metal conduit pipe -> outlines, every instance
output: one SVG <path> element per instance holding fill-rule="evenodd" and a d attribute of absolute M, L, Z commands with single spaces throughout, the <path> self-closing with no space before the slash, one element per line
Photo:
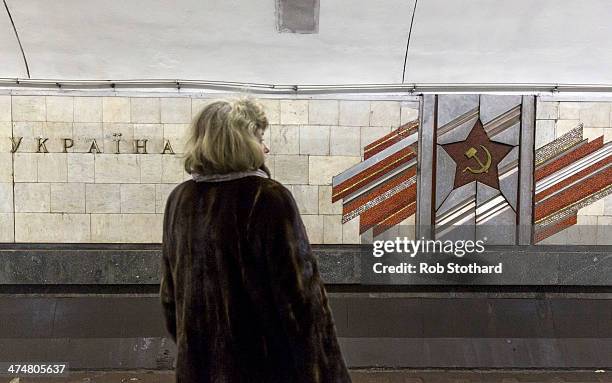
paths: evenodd
<path fill-rule="evenodd" d="M 554 95 L 560 93 L 612 93 L 612 84 L 566 84 L 544 83 L 416 83 L 390 84 L 337 84 L 301 85 L 249 83 L 220 81 L 165 79 L 94 80 L 43 79 L 0 78 L 0 88 L 49 90 L 54 89 L 77 90 L 142 90 L 159 89 L 164 91 L 199 90 L 245 92 L 267 94 L 314 94 L 337 93 L 393 93 L 416 94 L 439 93 L 500 93 L 545 94 Z"/>

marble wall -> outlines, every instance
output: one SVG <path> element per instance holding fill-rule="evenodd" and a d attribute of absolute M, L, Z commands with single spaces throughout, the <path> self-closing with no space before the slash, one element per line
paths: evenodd
<path fill-rule="evenodd" d="M 0 95 L 0 242 L 152 243 L 161 242 L 161 229 L 165 200 L 175 185 L 189 178 L 182 168 L 183 140 L 192 117 L 209 99 L 192 96 L 152 97 L 37 95 Z M 363 146 L 418 116 L 418 101 L 364 99 L 336 99 L 261 98 L 270 122 L 265 138 L 271 151 L 266 161 L 274 178 L 286 185 L 295 196 L 312 243 L 359 243 L 358 219 L 341 224 L 341 202 L 331 204 L 331 178 L 363 159 Z M 147 154 L 134 154 L 134 139 L 147 139 Z M 101 153 L 89 153 L 95 140 Z M 171 145 L 174 155 L 164 149 L 167 142 Z"/>
<path fill-rule="evenodd" d="M 161 229 L 165 200 L 175 185 L 189 178 L 182 168 L 183 139 L 193 115 L 209 100 L 208 96 L 102 96 L 54 94 L 38 94 L 0 95 L 0 242 L 137 243 L 161 242 Z M 267 162 L 274 178 L 286 185 L 295 196 L 312 243 L 319 244 L 359 243 L 359 217 L 342 224 L 342 202 L 331 203 L 332 178 L 362 161 L 365 146 L 418 116 L 418 100 L 410 97 L 377 97 L 333 95 L 329 97 L 303 98 L 260 97 L 270 122 L 265 138 L 271 150 Z M 560 138 L 582 123 L 582 137 L 590 142 L 600 137 L 607 144 L 612 137 L 612 103 L 607 101 L 537 101 L 535 151 Z M 545 239 L 540 243 L 591 244 L 611 244 L 612 196 L 606 196 L 578 209 L 575 224 Z M 134 139 L 147 140 L 147 154 L 134 154 Z M 94 139 L 101 153 L 89 153 Z M 175 155 L 164 149 L 168 141 Z"/>

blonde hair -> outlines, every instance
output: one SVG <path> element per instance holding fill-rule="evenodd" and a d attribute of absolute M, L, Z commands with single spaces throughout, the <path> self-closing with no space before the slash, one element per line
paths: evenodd
<path fill-rule="evenodd" d="M 193 120 L 185 145 L 184 164 L 186 172 L 191 173 L 195 172 L 204 174 L 211 173 L 226 173 L 239 171 L 256 170 L 264 164 L 264 156 L 258 136 L 268 127 L 268 122 L 262 107 L 258 102 L 250 98 L 238 98 L 240 99 L 217 100 L 206 105 Z"/>

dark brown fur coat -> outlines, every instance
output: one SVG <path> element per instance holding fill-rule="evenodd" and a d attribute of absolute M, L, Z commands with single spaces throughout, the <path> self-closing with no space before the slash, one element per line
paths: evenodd
<path fill-rule="evenodd" d="M 203 382 L 226 383 L 257 382 L 274 383 L 351 382 L 336 337 L 336 331 L 325 290 L 302 222 L 291 193 L 278 182 L 257 176 L 249 176 L 229 181 L 217 182 L 196 182 L 189 180 L 177 186 L 168 198 L 164 217 L 162 277 L 160 293 L 167 326 L 178 347 L 176 382 Z"/>

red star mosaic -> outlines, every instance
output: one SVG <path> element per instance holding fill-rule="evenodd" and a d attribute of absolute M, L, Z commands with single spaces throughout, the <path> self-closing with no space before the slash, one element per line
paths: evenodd
<path fill-rule="evenodd" d="M 480 119 L 478 119 L 465 141 L 441 145 L 445 151 L 449 154 L 457 166 L 454 181 L 454 189 L 474 181 L 480 182 L 499 190 L 498 164 L 513 148 L 513 146 L 499 143 L 490 140 L 484 129 Z"/>

